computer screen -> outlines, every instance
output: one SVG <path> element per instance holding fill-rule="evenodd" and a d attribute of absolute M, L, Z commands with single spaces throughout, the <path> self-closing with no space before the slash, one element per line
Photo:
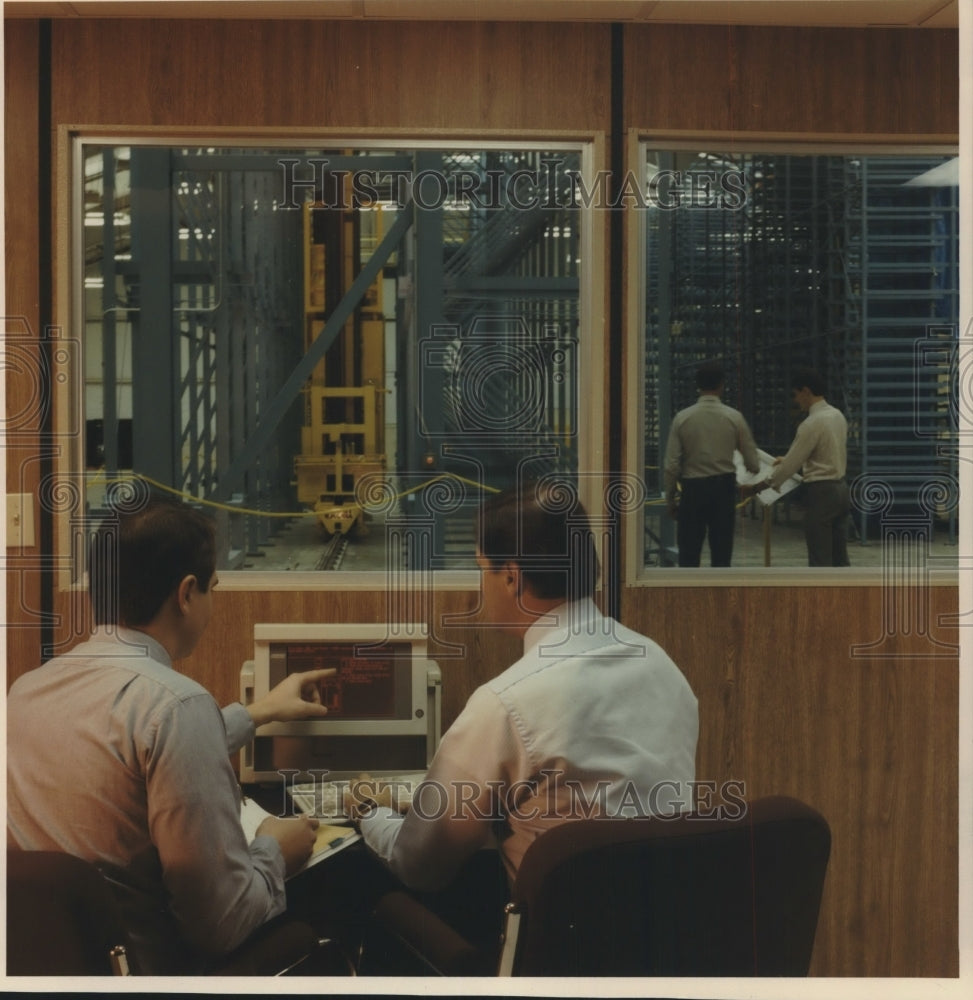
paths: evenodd
<path fill-rule="evenodd" d="M 411 714 L 411 676 L 412 644 L 395 642 L 378 646 L 329 641 L 270 643 L 271 682 L 273 686 L 275 676 L 283 677 L 292 673 L 327 668 L 334 668 L 337 674 L 319 683 L 321 697 L 331 719 L 396 719 L 409 718 Z"/>
<path fill-rule="evenodd" d="M 241 781 L 271 781 L 282 772 L 354 774 L 364 770 L 376 774 L 422 770 L 432 758 L 440 738 L 441 684 L 438 665 L 427 659 L 427 631 L 425 625 L 265 623 L 254 626 L 254 659 L 244 664 L 241 673 L 241 697 L 245 705 L 267 693 L 290 674 L 329 667 L 337 671 L 318 685 L 328 715 L 320 719 L 269 723 L 258 728 L 252 744 L 241 753 Z"/>

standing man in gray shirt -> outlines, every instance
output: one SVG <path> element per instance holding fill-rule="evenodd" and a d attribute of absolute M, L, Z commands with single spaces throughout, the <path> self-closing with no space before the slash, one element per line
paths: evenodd
<path fill-rule="evenodd" d="M 797 370 L 791 380 L 792 399 L 808 415 L 798 426 L 793 443 L 785 456 L 776 460 L 774 470 L 766 482 L 752 488 L 757 493 L 766 486 L 777 489 L 784 481 L 799 471 L 803 472 L 803 490 L 805 505 L 804 528 L 810 566 L 850 566 L 847 548 L 847 523 L 850 506 L 849 491 L 846 481 L 847 422 L 844 415 L 824 399 L 825 383 L 819 373 L 811 369 Z"/>
<path fill-rule="evenodd" d="M 695 379 L 700 396 L 695 404 L 678 412 L 672 422 L 668 439 L 664 471 L 664 489 L 669 512 L 677 521 L 677 539 L 680 567 L 696 567 L 700 565 L 703 541 L 708 535 L 712 567 L 731 566 L 737 487 L 733 453 L 739 449 L 748 471 L 757 472 L 760 467 L 756 446 L 748 424 L 740 412 L 721 401 L 725 381 L 723 368 L 715 363 L 705 363 L 698 368 Z M 681 495 L 677 503 L 677 484 L 681 486 Z"/>

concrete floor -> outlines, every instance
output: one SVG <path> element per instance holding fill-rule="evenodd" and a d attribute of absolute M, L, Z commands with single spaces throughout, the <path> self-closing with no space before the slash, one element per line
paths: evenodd
<path fill-rule="evenodd" d="M 245 570 L 309 572 L 317 570 L 327 541 L 314 518 L 298 518 L 287 522 L 271 544 L 263 547 L 260 556 L 246 560 Z M 806 550 L 800 512 L 796 511 L 788 518 L 772 524 L 770 534 L 770 565 L 774 567 L 798 567 L 806 565 Z M 385 525 L 380 521 L 370 523 L 367 536 L 348 540 L 340 567 L 342 571 L 384 571 L 386 567 Z M 765 566 L 764 524 L 761 518 L 744 515 L 739 518 L 735 537 L 733 566 L 741 568 Z M 937 528 L 926 554 L 930 568 L 949 569 L 957 566 L 958 548 L 944 525 Z M 887 557 L 887 546 L 878 538 L 863 543 L 856 538 L 849 540 L 849 557 L 853 567 L 882 567 Z M 473 569 L 470 522 L 468 513 L 456 527 L 456 555 L 450 558 L 451 569 Z M 708 550 L 704 545 L 703 566 L 708 565 Z"/>

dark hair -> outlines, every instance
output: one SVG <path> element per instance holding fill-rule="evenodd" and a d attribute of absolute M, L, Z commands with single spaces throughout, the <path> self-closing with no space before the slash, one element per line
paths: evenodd
<path fill-rule="evenodd" d="M 185 576 L 194 575 L 201 591 L 207 590 L 215 572 L 216 546 L 214 524 L 208 517 L 183 503 L 164 499 L 151 499 L 141 508 L 106 519 L 92 538 L 89 555 L 89 577 L 92 608 L 96 624 L 119 624 L 136 628 L 152 621 Z"/>
<path fill-rule="evenodd" d="M 512 561 L 521 569 L 523 580 L 537 597 L 575 599 L 592 595 L 601 570 L 596 547 L 587 514 L 571 483 L 547 481 L 504 492 L 484 501 L 478 520 L 478 543 L 480 552 L 495 568 Z"/>
<path fill-rule="evenodd" d="M 790 385 L 792 389 L 800 389 L 806 387 L 816 396 L 824 396 L 826 391 L 826 383 L 820 373 L 813 369 L 809 368 L 796 369 L 792 376 Z"/>
<path fill-rule="evenodd" d="M 707 362 L 702 364 L 697 368 L 696 375 L 696 382 L 697 388 L 703 391 L 712 391 L 717 389 L 724 384 L 725 376 L 723 367 L 718 362 Z"/>

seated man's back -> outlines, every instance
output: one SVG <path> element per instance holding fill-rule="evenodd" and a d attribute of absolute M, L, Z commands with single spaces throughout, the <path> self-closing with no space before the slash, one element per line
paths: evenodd
<path fill-rule="evenodd" d="M 477 690 L 446 734 L 406 816 L 378 808 L 360 820 L 366 843 L 408 887 L 427 890 L 444 889 L 473 854 L 496 839 L 511 878 L 530 843 L 549 826 L 590 815 L 670 814 L 691 808 L 698 729 L 698 704 L 683 674 L 657 644 L 600 613 L 593 600 L 599 562 L 586 514 L 580 503 L 568 505 L 533 487 L 486 501 L 478 526 L 482 618 L 523 638 L 523 658 Z"/>
<path fill-rule="evenodd" d="M 240 819 L 240 789 L 228 756 L 252 738 L 257 722 L 325 714 L 316 684 L 329 670 L 294 674 L 247 708 L 238 703 L 221 710 L 206 690 L 172 666 L 192 652 L 211 618 L 216 552 L 213 524 L 184 504 L 156 501 L 106 522 L 91 544 L 90 594 L 98 628 L 91 640 L 18 678 L 8 694 L 8 844 L 27 850 L 58 850 L 96 863 L 112 883 L 125 917 L 137 970 L 146 974 L 204 971 L 287 905 L 283 879 L 308 859 L 317 820 L 267 818 L 248 845 Z"/>
<path fill-rule="evenodd" d="M 601 615 L 589 598 L 560 606 L 552 616 L 558 624 L 534 623 L 526 633 L 524 656 L 510 668 L 478 689 L 446 734 L 408 813 L 403 819 L 387 811 L 361 820 L 366 841 L 408 886 L 430 890 L 444 887 L 474 850 L 490 845 L 494 835 L 511 879 L 531 841 L 553 825 L 590 816 L 670 815 L 691 808 L 698 726 L 697 701 L 681 672 L 657 644 Z"/>
<path fill-rule="evenodd" d="M 234 948 L 257 926 L 283 908 L 274 888 L 284 877 L 280 853 L 271 838 L 260 838 L 250 849 L 240 827 L 236 779 L 228 756 L 228 735 L 218 705 L 203 687 L 172 669 L 164 649 L 144 634 L 123 631 L 121 636 L 103 635 L 19 678 L 8 697 L 8 831 L 22 849 L 63 851 L 98 863 L 114 885 L 143 964 L 174 971 L 192 961 L 187 943 L 214 954 Z M 227 713 L 240 741 L 249 735 L 249 718 L 241 706 Z"/>

